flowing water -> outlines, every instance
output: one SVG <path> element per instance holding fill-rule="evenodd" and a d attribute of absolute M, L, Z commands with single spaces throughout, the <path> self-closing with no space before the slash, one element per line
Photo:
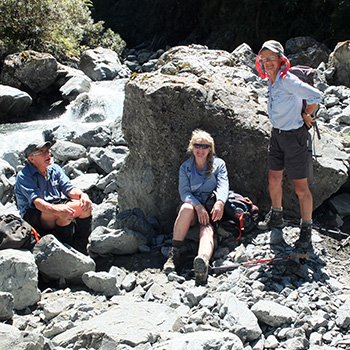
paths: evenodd
<path fill-rule="evenodd" d="M 65 113 L 60 118 L 49 120 L 42 120 L 11 124 L 0 124 L 0 158 L 5 153 L 13 151 L 22 151 L 31 140 L 42 138 L 42 131 L 52 129 L 57 126 L 63 125 L 67 126 L 72 130 L 79 132 L 87 131 L 92 129 L 99 125 L 104 125 L 109 124 L 122 116 L 124 99 L 124 95 L 125 79 L 117 79 L 119 80 L 94 82 L 91 84 L 91 88 L 88 94 L 80 94 L 77 99 L 70 103 Z"/>

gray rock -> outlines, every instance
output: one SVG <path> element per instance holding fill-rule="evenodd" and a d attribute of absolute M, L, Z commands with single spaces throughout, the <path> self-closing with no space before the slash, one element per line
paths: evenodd
<path fill-rule="evenodd" d="M 327 46 L 319 43 L 314 39 L 310 37 L 298 37 L 287 40 L 285 47 L 285 49 L 287 56 L 290 61 L 292 66 L 299 65 L 310 66 L 314 68 L 317 68 L 321 62 L 327 62 L 330 51 Z"/>
<path fill-rule="evenodd" d="M 92 81 L 86 76 L 75 76 L 68 80 L 60 89 L 63 99 L 70 101 L 72 101 L 80 94 L 84 92 L 88 92 L 90 89 L 91 85 L 90 81 Z"/>
<path fill-rule="evenodd" d="M 133 347 L 149 342 L 155 342 L 161 333 L 165 333 L 178 330 L 181 325 L 181 323 L 175 311 L 163 304 L 148 302 L 140 302 L 136 304 L 126 297 L 117 297 L 118 305 L 100 315 L 53 338 L 53 342 L 59 346 L 66 347 L 70 344 L 75 344 L 80 347 L 99 348 L 107 346 L 111 348 L 117 348 L 118 344 L 129 344 Z"/>
<path fill-rule="evenodd" d="M 84 255 L 72 248 L 61 243 L 52 235 L 46 235 L 40 239 L 40 241 L 34 246 L 33 253 L 39 271 L 52 280 L 58 280 L 63 277 L 67 282 L 77 283 L 81 283 L 81 277 L 86 272 L 95 270 L 95 262 L 89 257 Z"/>
<path fill-rule="evenodd" d="M 36 304 L 40 299 L 40 292 L 38 288 L 38 270 L 33 256 L 30 251 L 26 251 L 11 249 L 0 250 L 0 290 L 3 292 L 7 292 L 12 294 L 14 298 L 14 309 L 19 310 L 25 309 L 27 307 Z"/>
<path fill-rule="evenodd" d="M 86 174 L 82 174 L 71 181 L 73 185 L 80 189 L 81 191 L 86 192 L 95 187 L 99 180 L 99 175 L 96 173 L 88 173 Z"/>
<path fill-rule="evenodd" d="M 30 50 L 22 51 L 22 52 L 9 55 L 4 59 L 1 75 L 1 80 L 4 84 L 21 89 L 22 84 L 37 93 L 45 89 L 51 85 L 55 80 L 57 76 L 57 61 L 51 54 L 45 53 L 41 53 Z"/>
<path fill-rule="evenodd" d="M 74 142 L 82 145 L 85 147 L 103 147 L 108 145 L 111 141 L 111 129 L 106 126 L 99 126 L 82 134 L 74 136 L 72 140 Z"/>
<path fill-rule="evenodd" d="M 350 194 L 348 193 L 344 193 L 337 195 L 329 199 L 327 203 L 329 203 L 329 204 L 334 211 L 334 212 L 339 214 L 342 217 L 349 216 L 350 214 Z"/>
<path fill-rule="evenodd" d="M 258 339 L 262 333 L 258 323 L 258 319 L 245 303 L 239 301 L 235 295 L 230 293 L 222 293 L 220 297 L 221 304 L 220 311 L 221 317 L 228 323 L 229 323 L 232 330 L 242 341 L 252 341 Z"/>
<path fill-rule="evenodd" d="M 184 334 L 177 334 L 169 335 L 171 339 L 160 343 L 155 349 L 160 350 L 192 350 L 215 349 L 220 349 L 241 350 L 245 349 L 244 345 L 237 335 L 227 332 L 203 331 L 197 331 L 199 332 Z"/>
<path fill-rule="evenodd" d="M 107 174 L 114 170 L 118 170 L 124 162 L 125 156 L 126 158 L 126 153 L 117 153 L 110 149 L 106 148 L 95 147 L 91 147 L 88 154 L 88 157 L 90 161 L 95 163 Z"/>
<path fill-rule="evenodd" d="M 31 105 L 32 104 L 32 100 L 31 96 L 27 93 L 16 88 L 0 84 L 0 118 L 8 116 L 20 116 L 25 115 L 26 112 Z"/>
<path fill-rule="evenodd" d="M 86 150 L 84 146 L 72 142 L 66 141 L 62 141 L 58 140 L 51 148 L 51 151 L 54 157 L 58 160 L 64 162 L 66 162 L 70 160 L 76 160 L 83 157 L 86 157 Z"/>
<path fill-rule="evenodd" d="M 1 290 L 0 295 L 0 322 L 5 321 L 12 320 L 13 316 L 14 302 L 14 297 L 11 293 L 7 292 L 2 292 Z"/>
<path fill-rule="evenodd" d="M 347 300 L 339 309 L 337 312 L 336 318 L 336 322 L 338 326 L 344 329 L 348 329 L 350 325 L 350 300 Z"/>
<path fill-rule="evenodd" d="M 343 42 L 339 42 L 336 46 L 334 50 L 329 57 L 329 64 L 336 69 L 334 76 L 335 83 L 338 85 L 344 85 L 350 88 L 350 72 L 348 64 L 350 57 L 349 40 Z"/>
<path fill-rule="evenodd" d="M 114 221 L 116 217 L 117 213 L 117 208 L 115 203 L 106 201 L 107 202 L 104 202 L 99 205 L 94 205 L 93 208 L 92 230 L 100 226 L 104 226 L 107 227 L 111 221 Z"/>
<path fill-rule="evenodd" d="M 19 330 L 15 327 L 7 324 L 0 323 L 0 348 L 4 350 L 6 349 L 21 350 L 44 350 L 45 344 L 44 336 L 39 333 L 31 332 L 23 332 Z"/>
<path fill-rule="evenodd" d="M 272 326 L 276 327 L 291 323 L 295 320 L 297 316 L 296 312 L 285 306 L 279 304 L 275 302 L 265 300 L 261 300 L 256 303 L 252 306 L 251 310 L 260 321 Z"/>
<path fill-rule="evenodd" d="M 100 47 L 88 50 L 82 53 L 80 60 L 79 68 L 89 77 L 94 81 L 107 80 L 112 80 L 117 77 L 126 77 L 128 73 L 125 68 L 121 64 L 117 53 L 110 49 L 107 49 Z"/>
<path fill-rule="evenodd" d="M 100 292 L 108 296 L 119 295 L 120 291 L 117 285 L 117 278 L 113 275 L 107 272 L 103 271 L 99 272 L 90 271 L 83 274 L 82 280 L 87 287 L 96 292 Z"/>
<path fill-rule="evenodd" d="M 132 254 L 136 253 L 140 245 L 146 244 L 147 240 L 145 236 L 128 228 L 120 229 L 112 229 L 105 227 L 100 226 L 93 230 L 89 238 L 89 243 L 88 248 L 89 252 L 99 255 L 104 256 L 111 254 L 119 255 Z"/>

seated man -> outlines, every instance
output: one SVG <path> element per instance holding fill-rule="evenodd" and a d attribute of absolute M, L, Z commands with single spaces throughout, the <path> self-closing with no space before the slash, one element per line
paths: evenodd
<path fill-rule="evenodd" d="M 28 164 L 20 171 L 16 179 L 15 190 L 17 204 L 21 217 L 37 230 L 40 235 L 53 234 L 63 243 L 67 243 L 81 252 L 86 254 L 86 248 L 91 231 L 92 211 L 92 203 L 88 195 L 84 193 L 74 186 L 63 172 L 62 168 L 52 162 L 50 151 L 51 143 L 40 140 L 35 140 L 27 146 L 24 152 L 25 156 L 28 160 Z M 63 193 L 67 198 L 62 198 Z"/>

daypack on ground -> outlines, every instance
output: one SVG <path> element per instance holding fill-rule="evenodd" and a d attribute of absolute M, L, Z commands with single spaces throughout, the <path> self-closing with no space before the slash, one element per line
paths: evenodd
<path fill-rule="evenodd" d="M 250 199 L 232 191 L 229 191 L 229 195 L 227 200 L 225 204 L 224 213 L 222 218 L 216 226 L 217 231 L 219 235 L 225 238 L 233 237 L 237 240 L 241 237 L 243 233 L 247 233 L 251 231 L 254 227 L 257 219 L 259 210 L 257 206 L 253 204 Z M 207 201 L 206 206 L 207 210 L 210 211 L 216 200 L 215 195 Z"/>
<path fill-rule="evenodd" d="M 26 249 L 31 250 L 39 238 L 35 230 L 25 221 L 19 217 L 12 214 L 7 214 L 5 215 L 0 215 L 0 250 L 5 249 Z"/>

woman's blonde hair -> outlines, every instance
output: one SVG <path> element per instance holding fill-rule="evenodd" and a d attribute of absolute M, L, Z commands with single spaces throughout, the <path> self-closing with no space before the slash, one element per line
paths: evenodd
<path fill-rule="evenodd" d="M 202 141 L 206 141 L 210 146 L 209 152 L 207 158 L 208 165 L 207 168 L 206 174 L 208 177 L 211 173 L 213 168 L 213 161 L 215 154 L 215 145 L 214 140 L 211 135 L 207 132 L 200 129 L 196 129 L 192 132 L 192 136 L 188 146 L 187 150 L 189 153 L 193 153 L 193 147 L 194 144 Z"/>

